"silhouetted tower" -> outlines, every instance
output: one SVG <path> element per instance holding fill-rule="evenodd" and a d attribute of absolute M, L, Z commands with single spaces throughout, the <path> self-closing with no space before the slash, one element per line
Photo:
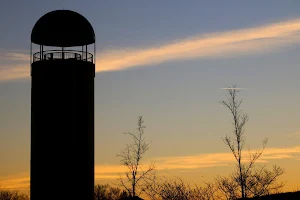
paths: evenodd
<path fill-rule="evenodd" d="M 31 153 L 30 190 L 31 200 L 72 200 L 76 199 L 81 200 L 92 200 L 94 189 L 94 87 L 95 67 L 93 54 L 88 52 L 89 45 L 92 45 L 95 56 L 95 36 L 93 28 L 86 18 L 75 12 L 67 10 L 56 10 L 46 14 L 39 19 L 34 26 L 31 35 L 31 53 L 33 45 L 40 48 L 31 57 L 31 75 L 32 79 L 31 98 Z"/>

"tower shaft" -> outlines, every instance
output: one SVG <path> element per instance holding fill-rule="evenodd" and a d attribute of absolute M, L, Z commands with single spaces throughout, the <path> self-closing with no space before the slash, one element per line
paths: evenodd
<path fill-rule="evenodd" d="M 92 200 L 94 188 L 94 87 L 95 65 L 91 62 L 79 60 L 65 59 L 59 60 L 45 60 L 32 63 L 31 114 L 31 172 L 30 176 L 31 192 L 31 200 L 65 199 Z"/>

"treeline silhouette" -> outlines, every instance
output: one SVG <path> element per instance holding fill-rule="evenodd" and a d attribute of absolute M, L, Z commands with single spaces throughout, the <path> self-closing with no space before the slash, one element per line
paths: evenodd
<path fill-rule="evenodd" d="M 0 188 L 0 200 L 29 200 L 28 194 L 27 196 L 26 194 L 19 192 L 21 191 L 15 190 L 11 190 Z"/>
<path fill-rule="evenodd" d="M 138 200 L 142 199 L 136 196 L 132 197 L 125 191 L 117 187 L 110 186 L 109 184 L 96 184 L 94 188 L 94 200 Z M 15 190 L 11 190 L 3 188 L 0 188 L 0 200 L 28 200 L 30 199 L 28 195 L 20 192 L 21 191 Z"/>
<path fill-rule="evenodd" d="M 148 197 L 147 199 L 154 200 L 214 200 L 225 199 L 217 193 L 217 187 L 211 184 L 208 184 L 204 187 L 194 186 L 193 188 L 191 185 L 179 178 L 175 178 L 173 179 L 169 179 L 159 183 L 160 184 L 156 186 L 155 190 L 151 189 L 147 191 Z M 94 193 L 94 200 L 144 200 L 138 196 L 132 197 L 124 190 L 118 187 L 114 187 L 107 184 L 99 184 L 95 186 Z M 300 199 L 300 191 L 295 192 L 291 192 L 272 194 L 261 196 L 262 197 L 244 198 L 245 199 L 268 200 L 283 200 Z M 16 190 L 0 189 L 0 200 L 30 200 L 29 196 Z M 152 194 L 148 192 L 153 192 Z"/>

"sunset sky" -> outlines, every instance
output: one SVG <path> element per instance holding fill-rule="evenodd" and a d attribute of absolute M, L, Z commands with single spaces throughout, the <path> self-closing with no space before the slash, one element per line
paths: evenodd
<path fill-rule="evenodd" d="M 300 104 L 300 65 L 300 1 L 292 0 L 239 1 L 235 0 L 222 1 L 210 0 L 154 0 L 150 1 L 132 0 L 123 1 L 111 0 L 80 1 L 76 0 L 27 1 L 3 0 L 0 9 L 0 183 L 0 187 L 20 189 L 25 191 L 29 189 L 30 155 L 30 90 L 31 86 L 30 67 L 30 36 L 33 26 L 40 17 L 51 11 L 61 9 L 72 10 L 85 16 L 93 26 L 96 36 L 95 119 L 95 173 L 96 183 L 110 183 L 124 171 L 116 156 L 131 139 L 122 133 L 136 131 L 137 116 L 143 116 L 146 126 L 145 133 L 146 139 L 152 143 L 144 158 L 144 164 L 155 162 L 159 173 L 170 177 L 177 176 L 192 183 L 200 184 L 204 181 L 211 181 L 216 175 L 229 175 L 234 169 L 234 157 L 221 139 L 232 132 L 230 112 L 218 102 L 226 98 L 224 88 L 235 84 L 243 89 L 237 94 L 243 99 L 242 109 L 251 117 L 246 127 L 246 142 L 254 150 L 261 147 L 263 138 L 270 139 L 259 163 L 266 163 L 269 168 L 276 164 L 284 168 L 286 173 L 279 179 L 286 182 L 285 191 L 300 190 Z M 45 181 L 50 178 L 45 170 Z"/>

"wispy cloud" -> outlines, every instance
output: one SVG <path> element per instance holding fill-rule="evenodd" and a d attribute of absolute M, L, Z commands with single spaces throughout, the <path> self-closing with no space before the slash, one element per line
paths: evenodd
<path fill-rule="evenodd" d="M 1 60 L 5 60 L 22 61 L 27 61 L 29 64 L 30 59 L 30 55 L 29 53 L 25 53 L 21 51 L 11 52 L 7 52 L 3 50 L 1 50 L 0 53 L 0 58 Z"/>
<path fill-rule="evenodd" d="M 203 168 L 219 166 L 227 166 L 235 162 L 234 156 L 230 153 L 214 153 L 210 154 L 202 154 L 190 156 L 171 157 L 159 158 L 155 159 L 159 169 L 190 169 Z M 300 146 L 289 148 L 269 148 L 265 149 L 261 157 L 257 162 L 262 162 L 260 163 L 268 162 L 268 160 L 280 159 L 291 158 L 295 155 L 300 153 Z M 244 155 L 247 155 L 248 152 L 244 152 Z"/>
<path fill-rule="evenodd" d="M 285 45 L 298 44 L 300 43 L 300 19 L 296 19 L 249 28 L 222 32 L 211 33 L 180 39 L 160 45 L 135 48 L 109 49 L 98 53 L 96 57 L 96 72 L 122 70 L 138 66 L 153 65 L 170 61 L 206 58 L 214 58 L 240 55 L 245 54 L 257 54 L 267 52 L 276 51 Z M 25 63 L 22 70 L 19 68 L 20 74 L 16 73 L 14 65 L 7 69 L 6 75 L 0 75 L 0 80 L 6 80 L 20 78 L 29 78 L 29 66 Z M 21 60 L 29 57 L 28 55 L 24 56 L 15 53 L 6 54 L 6 58 L 10 57 L 11 60 Z"/>
<path fill-rule="evenodd" d="M 29 177 L 29 173 L 25 173 L 27 172 L 13 175 L 6 176 L 4 177 L 0 177 L 0 188 L 11 189 L 25 190 L 29 189 L 30 180 Z"/>
<path fill-rule="evenodd" d="M 260 53 L 267 51 L 273 51 L 284 45 L 300 43 L 300 37 L 299 33 L 300 29 L 300 19 L 277 23 L 251 28 L 224 32 L 210 33 L 185 39 L 181 40 L 177 40 L 168 44 L 147 48 L 132 49 L 112 50 L 100 52 L 97 58 L 97 71 L 99 72 L 103 71 L 120 70 L 136 66 L 156 64 L 168 61 L 199 58 L 220 57 L 234 55 Z"/>
<path fill-rule="evenodd" d="M 185 170 L 185 171 L 193 169 L 209 168 L 210 167 L 234 165 L 235 161 L 233 155 L 230 153 L 210 153 L 204 154 L 185 156 L 165 157 L 152 158 L 158 170 Z M 263 153 L 259 160 L 256 161 L 259 163 L 265 163 L 272 160 L 291 159 L 298 160 L 300 155 L 300 146 L 294 146 L 296 147 L 282 148 L 266 148 Z M 95 166 L 95 180 L 107 179 L 112 180 L 118 178 L 126 169 L 125 167 L 117 164 L 99 164 Z M 0 181 L 1 187 L 13 189 L 14 188 L 28 188 L 29 180 L 29 173 L 6 177 L 0 177 Z M 144 166 L 150 164 L 150 160 L 145 160 Z"/>
<path fill-rule="evenodd" d="M 4 65 L 0 66 L 0 81 L 8 81 L 20 79 L 29 78 L 30 76 L 30 72 L 29 61 L 28 64 L 25 68 L 24 65 L 24 64 Z"/>

